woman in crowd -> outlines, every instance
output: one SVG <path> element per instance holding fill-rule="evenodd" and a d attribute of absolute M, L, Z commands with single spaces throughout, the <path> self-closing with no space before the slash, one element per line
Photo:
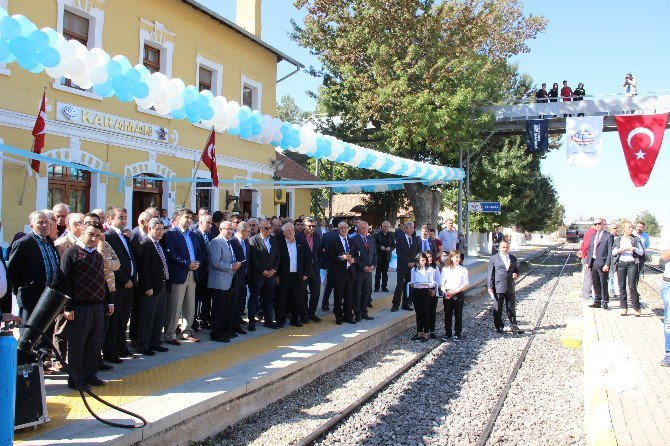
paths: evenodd
<path fill-rule="evenodd" d="M 639 317 L 641 313 L 640 309 L 639 294 L 637 290 L 637 272 L 639 265 L 639 259 L 644 253 L 641 241 L 637 236 L 632 235 L 633 231 L 633 224 L 629 221 L 624 219 L 619 226 L 623 233 L 621 236 L 615 238 L 613 245 L 613 250 L 612 254 L 617 257 L 616 267 L 620 296 L 621 315 L 624 316 L 628 313 L 627 304 L 627 294 L 629 292 L 632 305 L 635 311 L 635 316 Z"/>
<path fill-rule="evenodd" d="M 550 103 L 551 102 L 557 102 L 558 100 L 559 92 L 558 83 L 554 83 L 551 90 L 548 93 Z"/>
<path fill-rule="evenodd" d="M 445 336 L 441 339 L 444 341 L 450 340 L 452 336 L 452 315 L 455 321 L 454 328 L 454 340 L 459 341 L 462 336 L 462 320 L 464 301 L 464 292 L 469 285 L 469 278 L 467 269 L 460 264 L 461 258 L 460 252 L 453 250 L 448 253 L 447 263 L 442 270 L 441 277 L 440 287 L 444 295 Z"/>
<path fill-rule="evenodd" d="M 416 315 L 417 333 L 412 339 L 426 342 L 429 338 L 430 327 L 429 312 L 429 297 L 430 289 L 435 288 L 435 269 L 428 265 L 428 260 L 425 254 L 421 253 L 418 258 L 418 264 L 411 271 L 411 280 L 409 284 L 412 289 L 412 298 Z"/>

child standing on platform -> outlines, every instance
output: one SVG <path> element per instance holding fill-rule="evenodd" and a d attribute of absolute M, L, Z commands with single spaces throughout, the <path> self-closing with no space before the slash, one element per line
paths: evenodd
<path fill-rule="evenodd" d="M 452 339 L 452 315 L 455 321 L 454 328 L 454 340 L 459 341 L 462 336 L 462 321 L 464 301 L 464 292 L 469 285 L 469 278 L 467 269 L 460 264 L 461 260 L 460 251 L 454 250 L 448 253 L 447 263 L 442 270 L 440 287 L 444 295 L 445 336 L 441 339 L 446 342 Z"/>
<path fill-rule="evenodd" d="M 435 278 L 435 269 L 428 265 L 428 260 L 425 254 L 421 253 L 418 258 L 418 264 L 411 271 L 411 280 L 409 284 L 412 290 L 412 298 L 416 315 L 417 333 L 412 339 L 425 342 L 429 339 L 430 327 L 430 289 L 436 287 Z"/>

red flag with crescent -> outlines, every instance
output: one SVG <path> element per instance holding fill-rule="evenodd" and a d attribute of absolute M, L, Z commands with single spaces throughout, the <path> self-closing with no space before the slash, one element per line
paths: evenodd
<path fill-rule="evenodd" d="M 668 117 L 667 113 L 650 115 L 623 115 L 615 117 L 616 123 L 625 158 L 631 179 L 636 187 L 644 186 L 647 182 L 653 169 L 661 147 Z"/>
<path fill-rule="evenodd" d="M 44 149 L 45 142 L 46 112 L 46 95 L 44 92 L 40 108 L 32 133 L 34 139 L 33 148 L 33 152 L 37 154 L 41 154 L 43 147 Z M 39 172 L 40 164 L 38 160 L 33 159 L 31 162 L 31 168 L 37 173 Z"/>
<path fill-rule="evenodd" d="M 214 187 L 218 187 L 219 184 L 215 150 L 215 132 L 213 128 L 207 143 L 202 155 L 202 162 L 209 168 L 211 175 L 212 182 Z"/>

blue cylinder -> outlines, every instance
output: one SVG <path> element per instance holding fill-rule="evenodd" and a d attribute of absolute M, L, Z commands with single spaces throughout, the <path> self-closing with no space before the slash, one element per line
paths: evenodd
<path fill-rule="evenodd" d="M 14 436 L 15 403 L 16 391 L 17 367 L 17 343 L 11 331 L 0 332 L 0 415 L 0 445 L 12 445 Z"/>

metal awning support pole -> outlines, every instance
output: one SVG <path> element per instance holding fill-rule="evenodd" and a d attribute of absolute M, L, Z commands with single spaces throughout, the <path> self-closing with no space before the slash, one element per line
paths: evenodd
<path fill-rule="evenodd" d="M 458 204 L 457 208 L 458 216 L 457 218 L 458 230 L 462 232 L 462 227 L 463 219 L 462 221 L 463 199 L 463 179 L 459 180 L 458 197 Z M 462 169 L 463 167 L 463 152 L 462 147 L 459 150 L 459 168 Z M 467 172 L 466 175 L 467 177 Z"/>
<path fill-rule="evenodd" d="M 328 222 L 330 225 L 331 219 L 332 221 L 333 201 L 333 192 L 332 188 L 333 187 L 329 188 L 329 217 Z M 330 181 L 333 181 L 334 167 L 334 163 L 332 160 L 330 163 Z"/>
<path fill-rule="evenodd" d="M 466 181 L 465 192 L 465 199 L 466 203 L 469 202 L 470 196 L 470 152 L 468 149 L 468 160 L 466 165 L 465 176 Z M 466 205 L 465 210 L 465 232 L 464 234 L 466 238 L 466 247 L 468 247 L 469 236 L 470 232 L 470 223 L 469 206 Z"/>

